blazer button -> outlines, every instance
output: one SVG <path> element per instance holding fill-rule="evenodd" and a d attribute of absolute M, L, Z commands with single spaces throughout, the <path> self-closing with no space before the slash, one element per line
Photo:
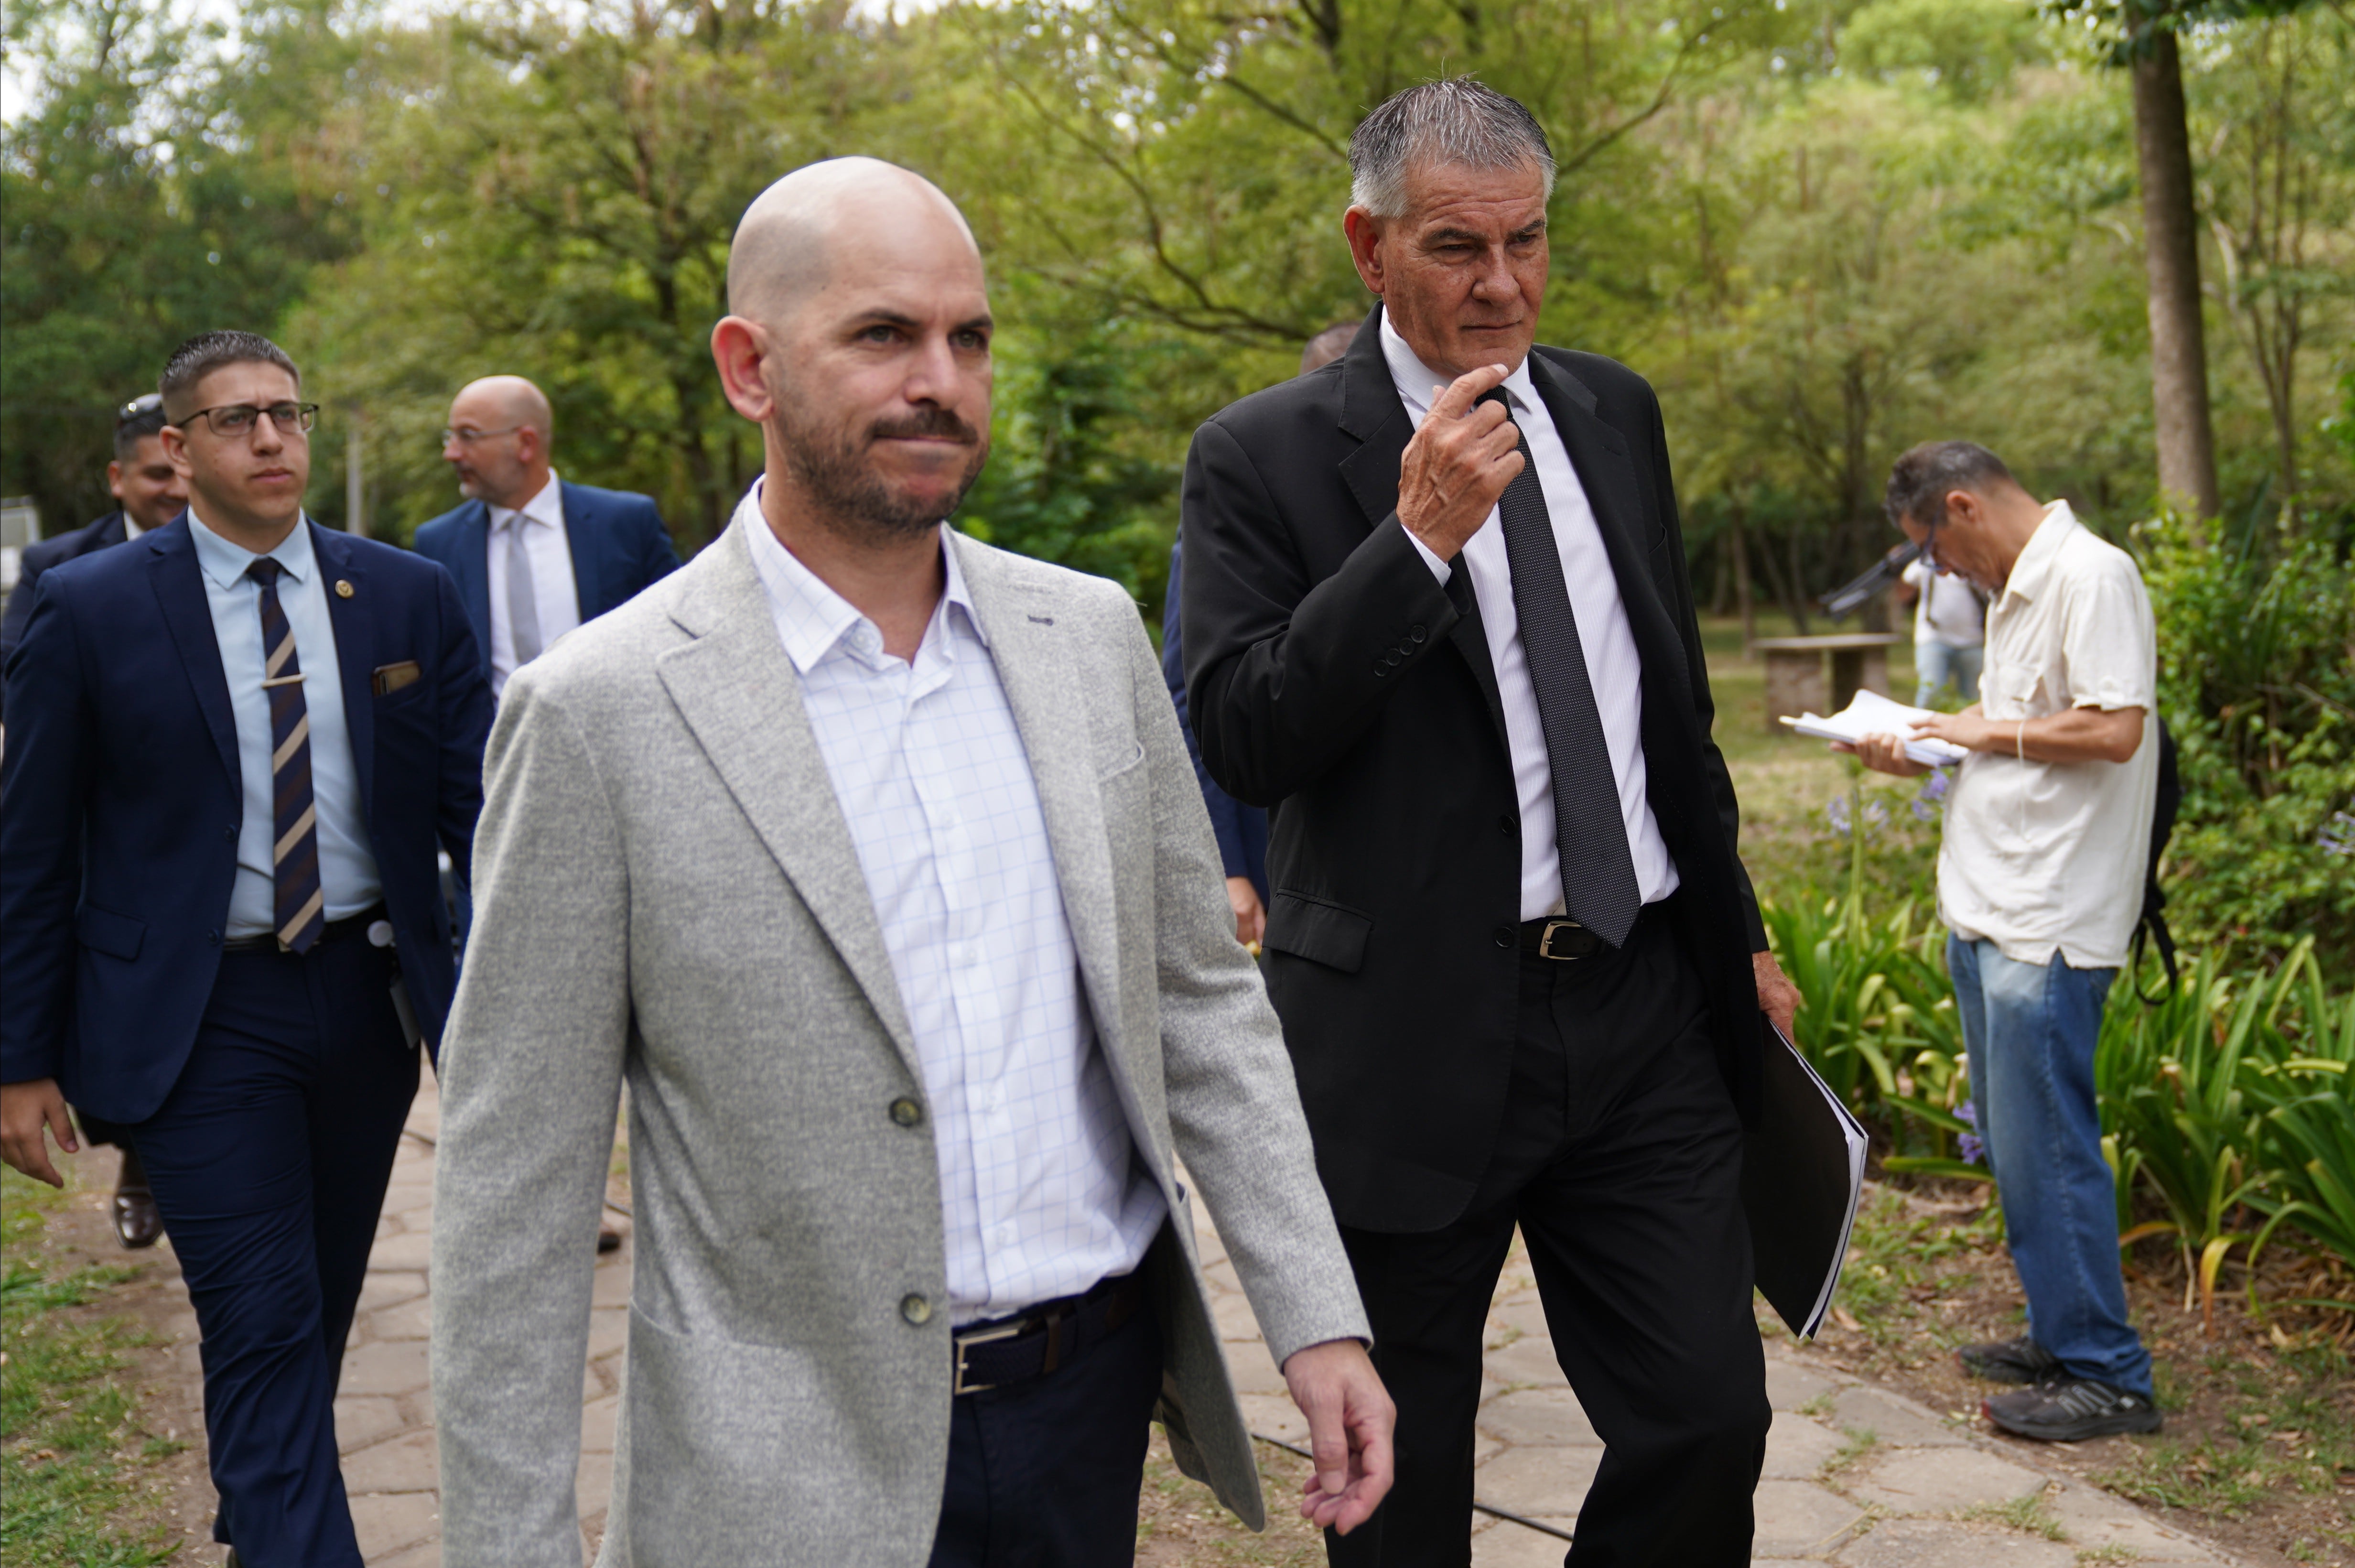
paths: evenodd
<path fill-rule="evenodd" d="M 1515 945 L 1518 933 L 1511 927 L 1499 926 L 1492 934 L 1497 947 L 1508 949 Z"/>
<path fill-rule="evenodd" d="M 910 1325 L 920 1327 L 929 1322 L 933 1311 L 932 1304 L 922 1295 L 911 1294 L 905 1296 L 900 1304 L 900 1314 Z"/>
<path fill-rule="evenodd" d="M 233 825 L 225 828 L 224 837 L 225 840 L 233 843 L 239 836 L 239 828 Z"/>
<path fill-rule="evenodd" d="M 901 1127 L 914 1127 L 923 1120 L 922 1107 L 911 1098 L 900 1097 L 890 1104 L 889 1113 L 892 1121 Z"/>
<path fill-rule="evenodd" d="M 219 941 L 219 933 L 218 930 L 208 930 L 207 933 L 208 944 L 218 944 Z"/>
<path fill-rule="evenodd" d="M 1511 816 L 1500 815 L 1497 819 L 1497 827 L 1501 835 L 1509 837 L 1516 836 L 1517 823 Z"/>

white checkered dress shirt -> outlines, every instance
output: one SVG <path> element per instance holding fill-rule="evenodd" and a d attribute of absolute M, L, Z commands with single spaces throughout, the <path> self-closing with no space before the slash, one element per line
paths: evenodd
<path fill-rule="evenodd" d="M 953 551 L 943 549 L 947 586 L 911 664 L 884 653 L 879 629 L 793 557 L 762 521 L 759 482 L 739 507 L 750 510 L 751 555 L 785 652 L 801 677 L 803 702 L 865 875 L 921 1061 L 932 1116 L 953 1316 L 959 1324 L 1013 1313 L 1136 1267 L 1166 1215 L 1152 1179 L 1138 1170 L 1107 1065 L 1096 1043 L 1029 761 Z"/>

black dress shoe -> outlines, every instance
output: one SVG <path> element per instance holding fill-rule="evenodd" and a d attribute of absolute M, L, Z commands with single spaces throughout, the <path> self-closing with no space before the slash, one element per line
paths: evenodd
<path fill-rule="evenodd" d="M 1997 1382 L 2034 1385 L 2058 1376 L 2062 1366 L 2055 1357 L 2026 1335 L 2010 1340 L 1966 1345 L 1956 1349 L 1957 1360 L 1971 1375 Z"/>
<path fill-rule="evenodd" d="M 596 1249 L 600 1255 L 617 1251 L 622 1244 L 623 1235 L 617 1228 L 608 1223 L 601 1223 Z"/>
<path fill-rule="evenodd" d="M 113 1227 L 123 1246 L 132 1251 L 152 1247 L 163 1236 L 163 1224 L 143 1167 L 134 1152 L 127 1148 L 123 1152 L 118 1183 L 111 1206 Z"/>

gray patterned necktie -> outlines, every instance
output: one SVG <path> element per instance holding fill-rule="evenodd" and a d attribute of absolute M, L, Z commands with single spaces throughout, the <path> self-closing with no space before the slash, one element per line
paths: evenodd
<path fill-rule="evenodd" d="M 518 667 L 529 662 L 542 651 L 535 584 L 526 540 L 527 517 L 518 510 L 507 518 L 506 591 L 507 617 L 515 665 Z"/>
<path fill-rule="evenodd" d="M 1623 946 L 1640 912 L 1641 901 L 1614 772 L 1542 490 L 1525 435 L 1518 443 L 1524 467 L 1508 485 L 1499 503 L 1518 630 L 1534 690 L 1550 762 L 1561 882 L 1568 915 L 1617 947 Z M 1494 389 L 1479 400 L 1502 403 L 1512 415 L 1503 389 Z"/>

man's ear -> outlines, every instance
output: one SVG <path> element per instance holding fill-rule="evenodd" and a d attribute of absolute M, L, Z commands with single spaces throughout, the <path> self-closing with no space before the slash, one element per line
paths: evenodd
<path fill-rule="evenodd" d="M 1371 293 L 1380 296 L 1384 291 L 1384 261 L 1380 247 L 1386 221 L 1354 205 L 1345 213 L 1344 226 L 1352 258 L 1362 282 Z"/>
<path fill-rule="evenodd" d="M 110 461 L 107 469 L 107 480 L 110 493 L 119 500 L 123 497 L 122 483 L 123 471 L 122 463 L 118 461 Z"/>
<path fill-rule="evenodd" d="M 184 431 L 176 425 L 166 423 L 157 433 L 165 458 L 184 481 L 192 478 L 193 470 Z"/>
<path fill-rule="evenodd" d="M 772 346 L 767 328 L 747 318 L 732 315 L 723 317 L 712 331 L 711 350 L 725 396 L 738 413 L 755 423 L 765 423 L 774 410 L 774 399 L 764 373 L 764 362 Z"/>

